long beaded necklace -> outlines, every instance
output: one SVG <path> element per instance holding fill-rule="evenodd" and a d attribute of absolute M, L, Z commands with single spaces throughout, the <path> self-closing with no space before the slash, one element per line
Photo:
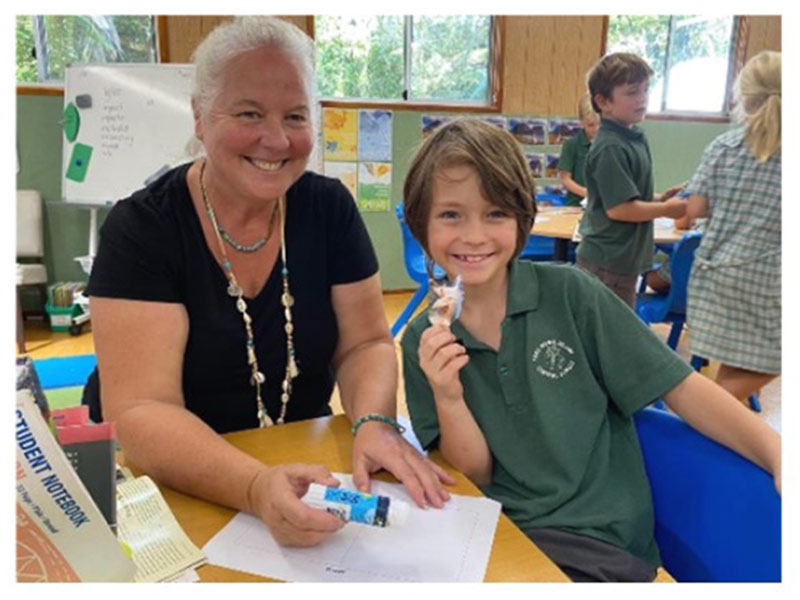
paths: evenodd
<path fill-rule="evenodd" d="M 257 415 L 260 427 L 269 427 L 276 423 L 283 424 L 292 389 L 292 380 L 300 374 L 296 361 L 293 340 L 293 326 L 291 310 L 294 301 L 289 288 L 285 238 L 285 195 L 277 200 L 277 209 L 280 217 L 282 274 L 282 288 L 281 303 L 284 308 L 285 323 L 284 327 L 287 343 L 287 359 L 286 370 L 281 390 L 281 407 L 278 419 L 274 422 L 266 411 L 261 394 L 261 386 L 266 380 L 265 375 L 260 370 L 256 355 L 252 324 L 252 319 L 247 312 L 247 305 L 243 297 L 243 291 L 236 278 L 227 255 L 216 217 L 208 198 L 204 182 L 206 162 L 202 162 L 200 173 L 200 187 L 205 208 L 214 229 L 223 261 L 223 267 L 229 283 L 226 293 L 236 299 L 236 307 L 242 316 L 247 337 L 246 344 L 248 363 L 251 368 L 250 384 L 256 387 Z"/>

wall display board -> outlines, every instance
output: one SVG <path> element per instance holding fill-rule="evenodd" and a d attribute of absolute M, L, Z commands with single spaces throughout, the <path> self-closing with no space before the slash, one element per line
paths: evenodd
<path fill-rule="evenodd" d="M 64 99 L 65 109 L 63 148 L 63 196 L 66 201 L 94 205 L 106 205 L 125 197 L 154 180 L 171 168 L 191 159 L 194 128 L 190 99 L 193 71 L 193 65 L 153 64 L 105 64 L 71 67 L 66 70 Z"/>
<path fill-rule="evenodd" d="M 194 123 L 190 98 L 195 66 L 186 64 L 97 64 L 71 67 L 66 70 L 64 100 L 63 137 L 62 194 L 65 201 L 91 205 L 107 205 L 125 197 L 155 180 L 173 167 L 189 161 L 203 153 L 202 145 L 194 137 Z M 316 147 L 309 160 L 309 170 L 321 171 L 321 154 Z M 320 115 L 318 105 L 312 108 L 312 121 L 318 122 Z"/>

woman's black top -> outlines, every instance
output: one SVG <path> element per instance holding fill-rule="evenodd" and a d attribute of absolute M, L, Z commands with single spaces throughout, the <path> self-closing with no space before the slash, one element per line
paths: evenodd
<path fill-rule="evenodd" d="M 227 278 L 208 247 L 186 181 L 189 163 L 173 170 L 148 187 L 115 204 L 102 227 L 100 241 L 86 295 L 184 304 L 189 317 L 189 332 L 183 363 L 183 390 L 186 407 L 220 433 L 258 427 L 256 399 L 246 355 L 246 336 L 242 318 L 227 290 Z M 330 414 L 329 401 L 334 382 L 331 361 L 339 336 L 331 299 L 331 286 L 363 280 L 377 272 L 378 264 L 367 231 L 351 195 L 339 181 L 307 172 L 287 191 L 286 246 L 290 290 L 293 296 L 294 343 L 300 374 L 293 382 L 293 393 L 287 408 L 287 422 Z M 286 355 L 285 317 L 280 303 L 282 262 L 280 253 L 266 284 L 255 298 L 245 298 L 252 323 L 259 366 L 267 377 L 261 393 L 268 413 L 276 420 L 280 409 L 280 387 L 285 375 Z M 94 371 L 84 390 L 84 403 L 91 405 L 93 420 L 100 420 L 98 371 Z"/>

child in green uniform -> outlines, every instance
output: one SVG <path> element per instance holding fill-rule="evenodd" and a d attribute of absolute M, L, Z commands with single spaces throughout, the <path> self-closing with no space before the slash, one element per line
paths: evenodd
<path fill-rule="evenodd" d="M 564 143 L 560 155 L 558 166 L 559 177 L 567 190 L 566 206 L 579 206 L 582 199 L 586 197 L 587 193 L 585 186 L 585 164 L 591 142 L 594 138 L 599 128 L 599 117 L 592 107 L 590 95 L 586 93 L 581 98 L 578 104 L 578 112 L 582 127 L 581 131 L 576 136 Z"/>
<path fill-rule="evenodd" d="M 653 259 L 653 219 L 660 217 L 680 218 L 685 212 L 685 201 L 674 197 L 682 186 L 675 186 L 660 194 L 653 194 L 652 161 L 648 144 L 643 132 L 634 125 L 644 119 L 648 98 L 649 79 L 653 72 L 644 60 L 633 54 L 617 53 L 604 56 L 588 73 L 588 84 L 593 106 L 601 116 L 600 128 L 587 156 L 585 173 L 588 196 L 586 212 L 579 229 L 582 239 L 578 247 L 576 264 L 597 277 L 633 308 L 636 300 L 635 286 L 638 275 L 651 268 Z"/>
<path fill-rule="evenodd" d="M 406 398 L 416 436 L 425 448 L 439 447 L 444 457 L 499 503 L 508 516 L 574 580 L 652 580 L 660 561 L 654 538 L 653 506 L 632 414 L 660 396 L 688 423 L 770 471 L 780 487 L 780 437 L 720 387 L 694 371 L 667 347 L 600 282 L 572 266 L 517 261 L 534 219 L 533 181 L 521 150 L 510 134 L 479 121 L 456 120 L 438 129 L 422 146 L 412 161 L 404 186 L 406 222 L 425 250 L 453 278 L 460 273 L 464 290 L 463 310 L 451 326 L 429 324 L 427 310 L 410 324 L 402 340 Z"/>

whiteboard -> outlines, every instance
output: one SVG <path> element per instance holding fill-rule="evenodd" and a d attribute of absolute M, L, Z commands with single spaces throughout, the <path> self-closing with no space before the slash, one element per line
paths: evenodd
<path fill-rule="evenodd" d="M 190 143 L 194 138 L 194 126 L 190 100 L 194 66 L 179 64 L 103 64 L 71 67 L 66 70 L 64 99 L 66 107 L 72 104 L 77 108 L 79 125 L 72 141 L 68 139 L 66 123 L 63 138 L 62 193 L 65 201 L 89 204 L 110 204 L 142 188 L 157 174 L 192 159 Z"/>
<path fill-rule="evenodd" d="M 93 205 L 107 205 L 124 198 L 151 182 L 168 169 L 191 160 L 204 151 L 202 145 L 194 137 L 194 124 L 190 100 L 194 69 L 192 64 L 97 64 L 71 67 L 66 70 L 64 99 L 65 109 L 71 104 L 77 108 L 79 124 L 77 134 L 71 142 L 68 138 L 66 121 L 63 137 L 62 194 L 65 201 Z M 316 137 L 307 169 L 322 173 L 321 132 L 321 105 L 318 101 L 312 108 L 312 122 Z"/>

